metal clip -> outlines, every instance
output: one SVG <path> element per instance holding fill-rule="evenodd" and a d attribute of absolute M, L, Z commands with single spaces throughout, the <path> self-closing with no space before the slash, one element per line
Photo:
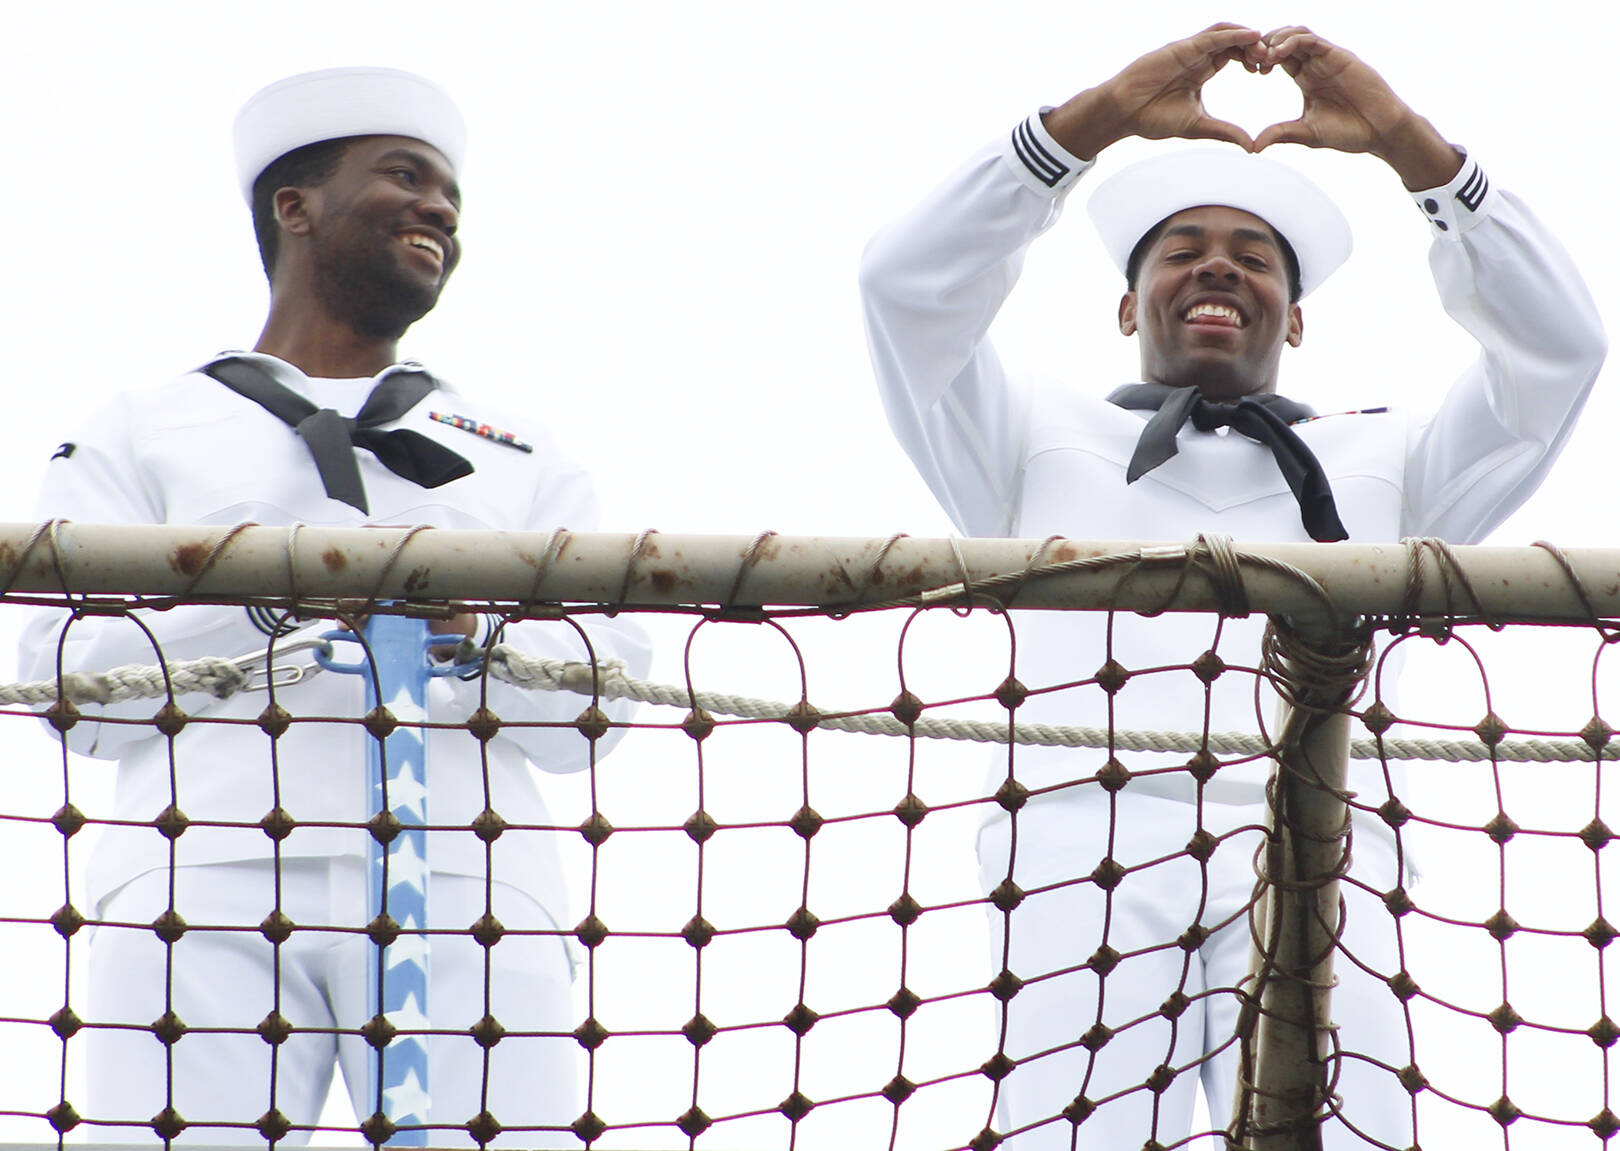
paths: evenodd
<path fill-rule="evenodd" d="M 917 596 L 922 606 L 930 606 L 934 604 L 956 600 L 966 593 L 967 589 L 965 583 L 957 582 L 945 586 L 931 589 L 926 589 Z"/>
<path fill-rule="evenodd" d="M 319 662 L 295 663 L 279 663 L 284 656 L 303 651 L 313 651 L 320 655 L 330 657 L 331 642 L 319 637 L 312 636 L 275 645 L 274 653 L 278 663 L 271 664 L 269 653 L 256 653 L 242 656 L 229 661 L 248 675 L 247 683 L 238 690 L 249 691 L 267 690 L 273 686 L 279 690 L 297 684 L 321 670 Z"/>
<path fill-rule="evenodd" d="M 364 650 L 365 638 L 360 634 L 344 629 L 324 633 L 312 644 L 323 649 L 316 652 L 316 669 L 355 675 L 371 676 L 376 673 Z M 423 634 L 422 641 L 424 651 L 431 652 L 435 649 L 453 648 L 454 652 L 450 659 L 443 662 L 433 662 L 424 668 L 424 674 L 431 678 L 455 676 L 467 679 L 483 670 L 483 649 L 467 637 L 452 633 L 442 634 Z M 347 663 L 334 659 L 334 643 L 353 643 L 362 648 L 358 659 Z"/>

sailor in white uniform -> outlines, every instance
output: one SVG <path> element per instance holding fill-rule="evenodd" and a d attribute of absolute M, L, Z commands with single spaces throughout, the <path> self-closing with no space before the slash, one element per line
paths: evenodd
<path fill-rule="evenodd" d="M 1222 24 L 1143 56 L 1112 79 L 1023 121 L 871 241 L 861 270 L 869 348 L 891 428 L 960 531 L 967 535 L 1188 541 L 1202 532 L 1249 540 L 1480 541 L 1535 489 L 1562 448 L 1604 358 L 1606 338 L 1578 272 L 1552 235 L 1352 54 L 1299 27 L 1270 32 Z M 995 962 L 1026 982 L 1009 1003 L 1005 1053 L 1018 1064 L 999 1086 L 999 1120 L 1009 1148 L 1132 1148 L 1186 1137 L 1200 1079 L 1217 1128 L 1227 1123 L 1235 1085 L 1237 986 L 1247 969 L 1254 850 L 1265 821 L 1266 760 L 1227 764 L 1201 785 L 1179 755 L 1121 753 L 1131 781 L 1115 794 L 1093 781 L 1104 757 L 1067 749 L 1018 748 L 1015 778 L 1038 796 L 1018 814 L 1015 861 L 1009 815 L 994 805 L 980 836 L 981 877 L 987 893 L 1010 878 L 1029 894 L 1010 916 L 991 908 Z M 1378 155 L 1400 176 L 1432 230 L 1431 264 L 1445 308 L 1483 347 L 1434 413 L 1385 409 L 1321 417 L 1276 394 L 1283 349 L 1303 340 L 1301 300 L 1349 255 L 1349 228 L 1330 200 L 1291 168 L 1251 154 L 1280 141 Z M 1020 721 L 1168 730 L 1256 730 L 1273 721 L 1269 691 L 1257 700 L 1254 675 L 1229 671 L 1208 685 L 1186 672 L 1152 673 L 1214 649 L 1231 669 L 1258 667 L 1261 620 L 1117 617 L 1020 613 L 1017 677 L 1036 693 L 1017 711 Z M 1119 331 L 1139 340 L 1142 375 L 1137 385 L 1037 393 L 1008 378 L 986 332 L 1018 277 L 1026 248 L 1057 220 L 1066 195 L 1115 141 L 1131 136 L 1226 141 L 1156 156 L 1115 175 L 1091 197 L 1092 215 L 1128 286 L 1119 308 Z M 1411 1142 L 1412 1099 L 1391 1073 L 1410 1061 L 1401 1006 L 1383 979 L 1398 970 L 1387 914 L 1374 895 L 1348 882 L 1346 945 L 1375 975 L 1340 957 L 1333 1013 L 1345 1051 L 1332 1070 L 1348 1123 L 1396 1147 Z M 1203 110 L 1200 86 L 1232 60 L 1252 70 L 1286 69 L 1305 97 L 1302 117 L 1251 138 Z M 1377 819 L 1355 820 L 1355 878 L 1376 893 L 1395 887 L 1400 871 L 1391 834 Z M 1389 789 L 1376 767 L 1350 784 L 1374 810 Z M 1133 673 L 1112 697 L 1094 676 L 1111 659 Z M 1220 840 L 1206 867 L 1186 851 L 1199 830 Z M 1341 1120 L 1328 1120 L 1326 1146 L 1364 1145 Z M 1005 755 L 992 770 L 991 790 L 1008 777 Z"/>
<path fill-rule="evenodd" d="M 533 415 L 509 415 L 457 392 L 396 352 L 401 335 L 432 308 L 456 261 L 464 123 L 450 98 L 419 75 L 355 67 L 294 76 L 259 92 L 238 115 L 236 138 L 239 180 L 254 214 L 273 302 L 253 351 L 227 354 L 164 385 L 130 389 L 77 427 L 49 465 L 38 514 L 94 523 L 417 525 L 459 529 L 592 530 L 598 517 L 592 483 Z M 366 731 L 353 723 L 295 723 L 274 742 L 253 723 L 266 699 L 248 692 L 220 702 L 192 695 L 180 702 L 194 716 L 247 723 L 190 723 L 171 741 L 151 726 L 152 703 L 91 707 L 65 737 L 73 751 L 117 761 L 116 826 L 107 827 L 90 867 L 91 920 L 89 1000 L 76 1011 L 88 1024 L 89 1094 L 80 1115 L 144 1126 L 93 1128 L 93 1138 L 150 1141 L 160 1111 L 191 1125 L 181 1141 L 262 1143 L 271 1133 L 307 1143 L 337 1061 L 361 1119 L 378 1110 L 365 1085 L 366 976 L 376 949 L 356 928 L 365 922 Z M 453 1033 L 430 1038 L 431 1121 L 463 1127 L 434 1133 L 430 1143 L 472 1143 L 465 1124 L 486 1109 L 501 1125 L 567 1127 L 583 1112 L 570 1001 L 571 961 L 558 930 L 573 927 L 544 795 L 544 772 L 578 772 L 593 763 L 592 743 L 573 727 L 513 727 L 514 721 L 572 722 L 586 699 L 452 677 L 431 681 L 429 719 L 458 724 L 486 703 L 506 724 L 485 744 L 464 729 L 429 730 L 429 822 L 460 829 L 428 833 L 428 927 L 464 931 L 490 908 L 509 933 L 488 950 L 466 936 L 432 936 L 430 1025 Z M 34 621 L 21 644 L 25 676 L 264 651 L 276 628 L 302 627 L 267 610 L 190 605 L 139 616 L 152 638 L 125 620 L 56 614 Z M 650 652 L 635 625 L 596 618 L 584 623 L 512 624 L 499 639 L 533 654 L 576 660 L 616 658 L 643 675 Z M 364 715 L 362 677 L 323 672 L 278 692 L 278 703 L 295 717 Z M 171 874 L 174 910 L 192 927 L 168 949 L 149 925 L 169 909 Z M 432 627 L 485 641 L 495 620 L 465 614 Z M 296 927 L 277 952 L 257 926 L 277 909 Z M 510 1035 L 486 1050 L 468 1032 L 488 1011 Z M 484 808 L 512 825 L 487 846 L 470 828 Z M 169 1011 L 190 1031 L 166 1048 L 151 1026 Z M 523 1132 L 524 1145 L 579 1146 L 567 1130 Z M 275 1047 L 254 1030 L 275 1013 L 295 1030 Z M 152 825 L 172 805 L 190 822 L 172 841 Z M 276 808 L 294 822 L 278 842 L 259 823 Z M 598 757 L 623 733 L 615 729 L 595 744 Z M 613 721 L 628 719 L 626 707 L 603 704 Z"/>

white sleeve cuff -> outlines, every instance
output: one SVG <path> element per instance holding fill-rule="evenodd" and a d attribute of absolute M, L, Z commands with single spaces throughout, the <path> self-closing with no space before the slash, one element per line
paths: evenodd
<path fill-rule="evenodd" d="M 1435 237 L 1456 241 L 1493 210 L 1497 195 L 1479 164 L 1465 154 L 1462 166 L 1454 178 L 1443 187 L 1416 192 L 1412 197 L 1428 221 Z"/>
<path fill-rule="evenodd" d="M 1003 158 L 1021 181 L 1034 192 L 1045 197 L 1053 197 L 1068 189 L 1095 161 L 1078 159 L 1065 150 L 1045 129 L 1040 114 L 1051 109 L 1043 107 L 1013 128 L 1002 147 Z"/>

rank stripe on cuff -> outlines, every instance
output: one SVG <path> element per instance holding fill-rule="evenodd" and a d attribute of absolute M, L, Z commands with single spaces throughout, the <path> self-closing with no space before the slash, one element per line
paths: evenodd
<path fill-rule="evenodd" d="M 1478 212 L 1489 190 L 1489 181 L 1476 161 L 1465 181 L 1455 194 L 1455 199 L 1471 212 Z"/>
<path fill-rule="evenodd" d="M 1033 116 L 1018 124 L 1013 130 L 1011 139 L 1014 152 L 1032 175 L 1048 187 L 1054 187 L 1070 173 L 1071 169 L 1042 144 L 1032 124 Z"/>

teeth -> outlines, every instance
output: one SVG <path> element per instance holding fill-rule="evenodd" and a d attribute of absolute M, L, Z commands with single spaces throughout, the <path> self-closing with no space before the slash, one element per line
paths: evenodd
<path fill-rule="evenodd" d="M 1226 305 L 1205 302 L 1195 305 L 1187 310 L 1183 317 L 1184 321 L 1190 321 L 1201 316 L 1208 316 L 1224 319 L 1239 327 L 1243 326 L 1243 319 L 1236 309 Z"/>
<path fill-rule="evenodd" d="M 407 244 L 427 251 L 433 255 L 442 263 L 444 257 L 444 251 L 440 244 L 429 236 L 418 234 L 407 234 L 404 238 Z"/>

